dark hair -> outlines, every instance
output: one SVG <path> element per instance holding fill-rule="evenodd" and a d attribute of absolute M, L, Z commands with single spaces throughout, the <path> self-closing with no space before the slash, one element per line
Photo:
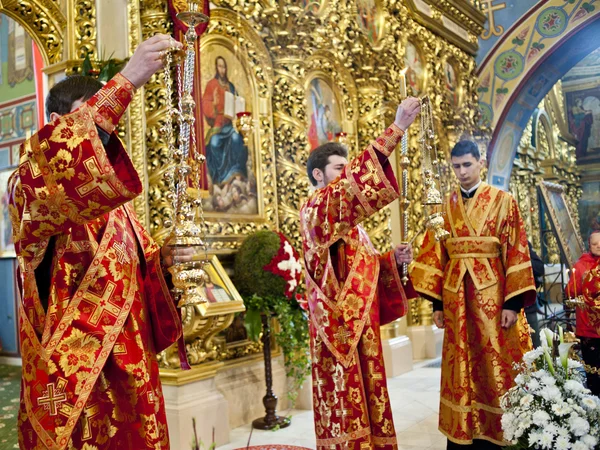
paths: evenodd
<path fill-rule="evenodd" d="M 312 173 L 315 168 L 324 172 L 326 167 L 329 162 L 329 156 L 335 155 L 347 158 L 348 156 L 348 150 L 344 145 L 334 142 L 329 142 L 319 146 L 311 152 L 307 161 L 307 173 L 310 181 L 313 186 L 317 186 L 317 182 Z"/>
<path fill-rule="evenodd" d="M 71 112 L 72 104 L 78 100 L 87 101 L 101 89 L 103 85 L 100 81 L 93 77 L 78 75 L 74 75 L 62 80 L 51 88 L 46 98 L 46 116 L 48 121 L 50 121 L 50 116 L 53 112 L 62 116 Z"/>
<path fill-rule="evenodd" d="M 461 140 L 454 146 L 451 152 L 451 157 L 460 157 L 469 154 L 473 155 L 476 160 L 480 160 L 481 156 L 477 144 L 472 141 L 468 140 Z"/>

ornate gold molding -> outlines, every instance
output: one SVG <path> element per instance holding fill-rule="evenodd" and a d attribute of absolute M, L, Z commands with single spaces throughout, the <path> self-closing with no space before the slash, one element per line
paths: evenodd
<path fill-rule="evenodd" d="M 148 186 L 148 171 L 146 149 L 146 143 L 144 134 L 145 112 L 145 89 L 141 87 L 135 95 L 128 109 L 127 132 L 127 141 L 133 164 L 141 178 L 144 186 Z M 127 9 L 128 24 L 129 48 L 129 54 L 132 55 L 142 40 L 142 35 L 140 11 L 140 0 L 128 0 Z M 144 189 L 142 195 L 138 196 L 134 201 L 134 207 L 139 220 L 149 229 L 148 189 Z"/>
<path fill-rule="evenodd" d="M 96 7 L 95 0 L 68 0 L 66 5 L 67 17 L 67 29 L 68 43 L 66 56 L 67 60 L 82 60 L 89 54 L 91 61 L 98 58 L 96 43 Z"/>
<path fill-rule="evenodd" d="M 62 12 L 59 0 L 0 0 L 0 13 L 3 13 L 15 20 L 25 28 L 38 45 L 47 65 L 59 63 L 63 56 L 63 43 L 65 39 L 65 29 L 67 25 L 67 19 Z"/>

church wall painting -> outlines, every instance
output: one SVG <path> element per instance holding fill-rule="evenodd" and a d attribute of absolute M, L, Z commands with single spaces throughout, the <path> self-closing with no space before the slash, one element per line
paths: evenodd
<path fill-rule="evenodd" d="M 578 142 L 576 146 L 576 155 L 578 158 L 586 156 L 592 153 L 596 153 L 600 152 L 600 86 L 589 89 L 566 92 L 566 103 L 569 127 L 570 132 L 577 138 Z"/>
<path fill-rule="evenodd" d="M 444 64 L 444 94 L 449 105 L 453 108 L 459 108 L 461 99 L 460 75 L 455 62 L 451 59 L 447 59 Z"/>
<path fill-rule="evenodd" d="M 343 122 L 342 109 L 339 100 L 339 95 L 332 89 L 332 85 L 325 74 L 312 77 L 308 83 L 307 96 L 308 139 L 311 151 L 325 143 L 334 141 L 337 133 L 344 131 L 342 128 Z"/>
<path fill-rule="evenodd" d="M 357 13 L 356 20 L 359 27 L 364 34 L 368 41 L 374 48 L 378 47 L 382 40 L 385 24 L 383 13 L 383 9 L 378 0 L 357 0 L 356 3 Z"/>
<path fill-rule="evenodd" d="M 420 96 L 425 90 L 426 75 L 425 70 L 425 64 L 422 52 L 416 44 L 409 40 L 407 40 L 405 45 L 404 60 L 404 66 L 406 69 L 406 73 L 407 95 Z"/>
<path fill-rule="evenodd" d="M 236 52 L 232 42 L 224 38 L 209 36 L 202 41 L 201 54 L 201 76 L 203 127 L 203 141 L 208 179 L 208 197 L 204 199 L 203 206 L 208 215 L 221 216 L 225 213 L 235 216 L 250 216 L 259 214 L 259 188 L 256 181 L 259 177 L 260 165 L 256 159 L 257 129 L 245 144 L 243 137 L 236 127 L 236 113 L 244 111 L 253 113 L 258 109 L 255 104 L 257 99 L 252 80 L 249 76 L 243 60 Z"/>

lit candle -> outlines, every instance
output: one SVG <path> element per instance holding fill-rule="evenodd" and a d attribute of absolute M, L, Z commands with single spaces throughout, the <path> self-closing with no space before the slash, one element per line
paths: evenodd
<path fill-rule="evenodd" d="M 406 78 L 405 74 L 406 70 L 405 68 L 400 74 L 400 90 L 401 100 L 405 99 L 407 97 Z"/>
<path fill-rule="evenodd" d="M 574 267 L 572 270 L 573 284 L 574 288 L 574 292 L 575 290 L 573 298 L 576 298 L 577 296 L 576 279 L 576 271 Z"/>

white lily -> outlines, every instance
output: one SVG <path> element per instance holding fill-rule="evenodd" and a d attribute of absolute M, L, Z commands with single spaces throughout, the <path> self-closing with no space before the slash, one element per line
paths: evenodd
<path fill-rule="evenodd" d="M 559 336 L 559 340 L 561 344 L 564 343 L 564 334 L 562 326 L 558 325 Z"/>
<path fill-rule="evenodd" d="M 561 343 L 558 347 L 558 351 L 561 363 L 565 370 L 569 369 L 568 368 L 568 358 L 570 350 L 574 343 Z M 568 373 L 567 376 L 568 378 Z"/>
<path fill-rule="evenodd" d="M 542 346 L 545 349 L 552 348 L 555 334 L 549 329 L 547 328 L 543 328 L 545 329 L 540 330 L 540 338 Z"/>

